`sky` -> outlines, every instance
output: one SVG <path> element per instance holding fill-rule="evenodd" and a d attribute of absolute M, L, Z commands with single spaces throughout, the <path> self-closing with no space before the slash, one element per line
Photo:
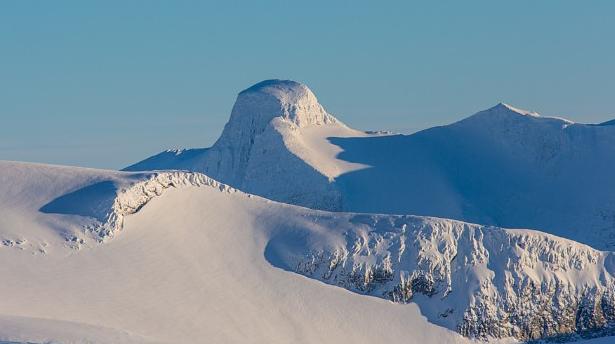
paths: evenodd
<path fill-rule="evenodd" d="M 546 115 L 557 115 L 577 122 L 596 123 L 615 118 L 615 1 L 243 1 L 7 1 L 0 1 L 0 159 L 119 169 L 165 149 L 180 147 L 207 147 L 216 140 L 228 118 L 237 93 L 259 81 L 272 78 L 291 79 L 308 84 L 328 111 L 356 129 L 389 130 L 406 133 L 452 122 L 502 102 Z"/>

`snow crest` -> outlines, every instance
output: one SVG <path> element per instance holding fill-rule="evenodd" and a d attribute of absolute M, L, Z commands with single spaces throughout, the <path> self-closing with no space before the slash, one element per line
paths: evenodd
<path fill-rule="evenodd" d="M 105 241 L 115 236 L 123 228 L 124 218 L 129 215 L 136 213 L 152 199 L 161 195 L 167 189 L 172 187 L 176 188 L 194 186 L 198 187 L 203 186 L 213 187 L 224 192 L 235 192 L 236 190 L 211 178 L 199 173 L 183 172 L 164 172 L 151 174 L 148 178 L 122 188 L 118 190 L 116 196 L 110 209 L 108 209 L 102 217 L 104 220 L 88 227 L 87 230 L 95 234 L 100 241 Z M 92 214 L 91 216 L 101 218 L 96 214 Z"/>

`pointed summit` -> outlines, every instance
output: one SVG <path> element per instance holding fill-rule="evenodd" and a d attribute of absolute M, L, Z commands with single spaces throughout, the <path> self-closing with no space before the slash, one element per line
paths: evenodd
<path fill-rule="evenodd" d="M 458 123 L 470 124 L 471 123 L 496 123 L 520 120 L 524 118 L 542 118 L 538 113 L 520 109 L 505 103 L 501 102 L 494 106 L 485 110 L 480 111 L 466 118 L 459 121 Z"/>
<path fill-rule="evenodd" d="M 486 110 L 483 111 L 486 112 L 513 112 L 521 115 L 538 117 L 539 116 L 540 116 L 537 112 L 529 111 L 517 108 L 505 103 L 501 102 L 496 105 Z"/>

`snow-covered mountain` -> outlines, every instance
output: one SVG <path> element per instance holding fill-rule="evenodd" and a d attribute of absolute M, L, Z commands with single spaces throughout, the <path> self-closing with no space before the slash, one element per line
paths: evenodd
<path fill-rule="evenodd" d="M 362 168 L 362 164 L 355 164 L 337 160 L 336 155 L 342 150 L 326 141 L 328 137 L 364 137 L 369 135 L 349 128 L 327 112 L 319 103 L 309 88 L 297 82 L 280 80 L 266 80 L 239 93 L 229 121 L 226 125 L 221 136 L 211 148 L 166 151 L 124 169 L 130 171 L 176 169 L 200 172 L 247 192 L 275 200 L 319 209 L 342 210 L 341 192 L 332 181 L 342 173 Z"/>
<path fill-rule="evenodd" d="M 307 87 L 294 81 L 268 80 L 241 91 L 220 139 L 210 148 L 166 151 L 120 171 L 0 161 L 0 268 L 0 294 L 7 295 L 0 304 L 0 341 L 80 343 L 167 343 L 188 342 L 321 343 L 434 343 L 509 342 L 538 339 L 559 340 L 609 336 L 615 332 L 615 255 L 610 251 L 615 245 L 615 126 L 608 122 L 596 125 L 577 124 L 500 104 L 455 123 L 407 135 L 353 130 L 327 112 Z"/>
<path fill-rule="evenodd" d="M 0 274 L 11 277 L 0 284 L 0 293 L 11 296 L 0 305 L 0 328 L 20 329 L 16 332 L 0 330 L 0 340 L 48 340 L 53 337 L 63 342 L 190 342 L 202 337 L 215 342 L 422 342 L 468 342 L 462 336 L 480 339 L 504 339 L 567 338 L 572 334 L 608 335 L 615 324 L 615 269 L 613 253 L 601 252 L 573 241 L 530 230 L 509 230 L 429 217 L 324 212 L 275 202 L 238 191 L 198 173 L 180 172 L 129 173 L 20 163 L 0 162 L 1 171 L 10 183 L 0 183 L 0 261 Z"/>
<path fill-rule="evenodd" d="M 547 117 L 501 104 L 449 125 L 433 128 L 410 135 L 370 134 L 350 129 L 325 111 L 305 85 L 291 81 L 269 80 L 255 85 L 240 93 L 229 120 L 219 140 L 209 149 L 164 152 L 127 168 L 132 171 L 160 169 L 178 169 L 201 172 L 244 191 L 279 201 L 323 210 L 435 216 L 506 227 L 537 229 L 569 238 L 603 249 L 615 248 L 615 171 L 615 126 L 604 123 L 600 125 L 577 124 L 563 119 Z"/>

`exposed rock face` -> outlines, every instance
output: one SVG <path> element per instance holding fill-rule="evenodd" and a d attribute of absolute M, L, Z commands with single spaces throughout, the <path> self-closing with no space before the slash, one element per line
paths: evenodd
<path fill-rule="evenodd" d="M 294 266 L 297 272 L 357 292 L 385 298 L 400 303 L 417 302 L 430 321 L 455 329 L 465 336 L 484 339 L 490 337 L 513 337 L 524 340 L 558 337 L 578 333 L 588 334 L 608 331 L 615 326 L 615 285 L 613 279 L 614 257 L 612 253 L 601 252 L 584 245 L 538 232 L 522 230 L 506 230 L 441 219 L 408 217 L 357 216 L 350 221 L 356 222 L 357 228 L 340 234 L 331 246 L 312 247 L 288 259 L 289 266 Z"/>

